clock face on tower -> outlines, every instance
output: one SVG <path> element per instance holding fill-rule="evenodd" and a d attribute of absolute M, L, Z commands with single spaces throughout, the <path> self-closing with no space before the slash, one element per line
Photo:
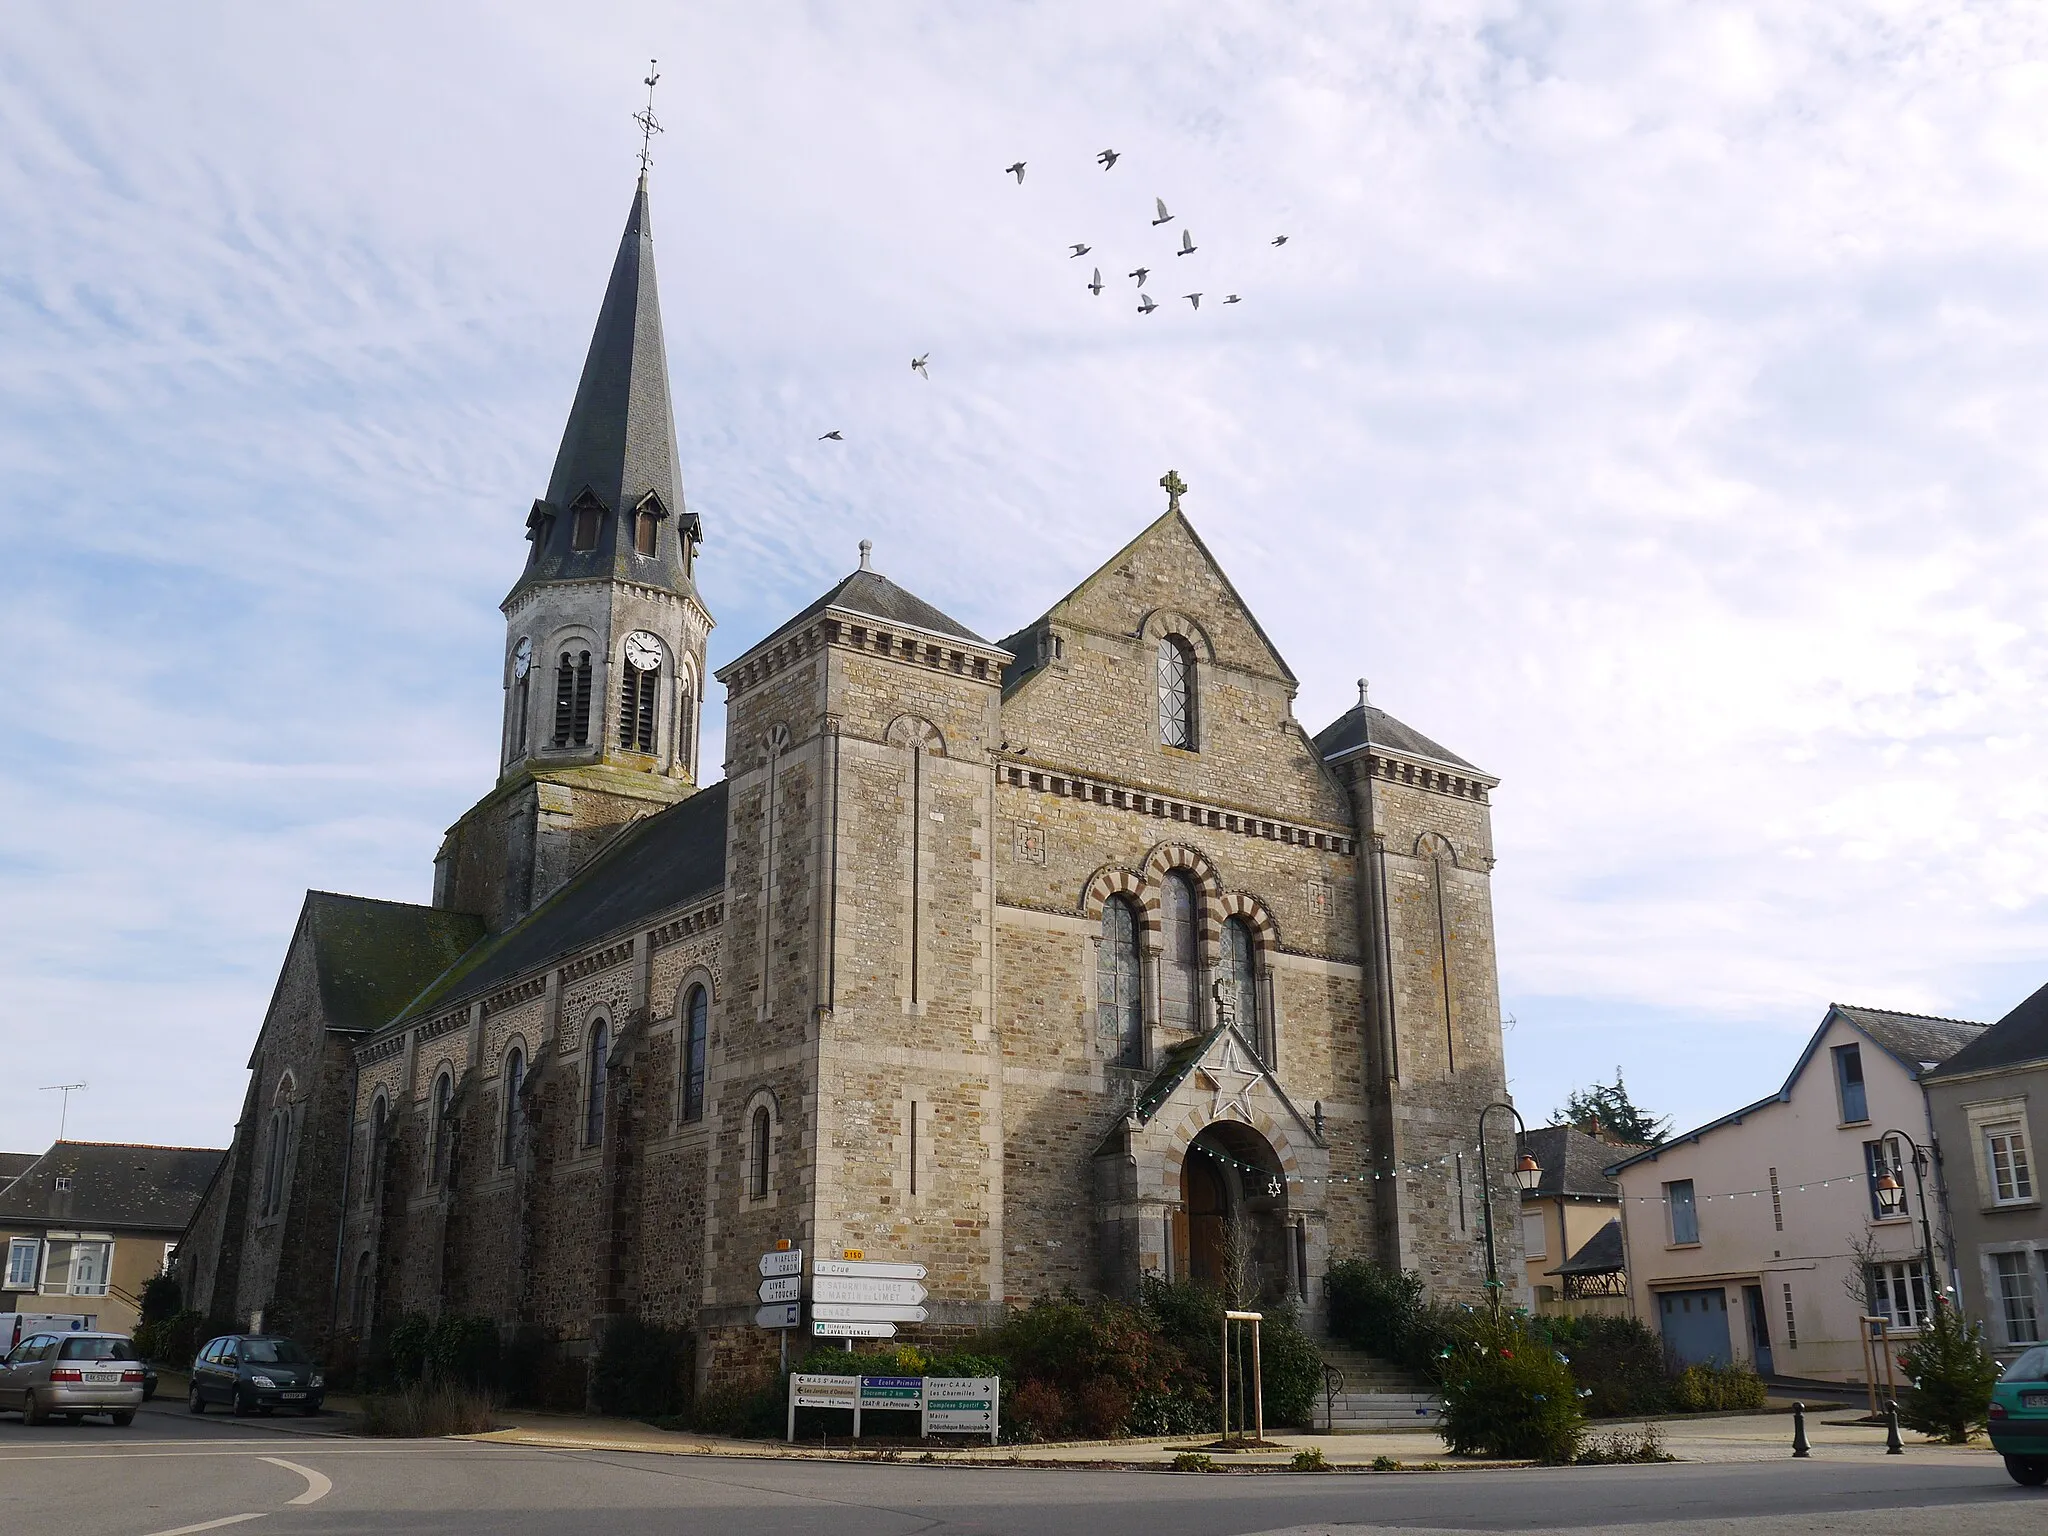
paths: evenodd
<path fill-rule="evenodd" d="M 513 674 L 516 679 L 523 679 L 528 675 L 531 666 L 533 647 L 530 637 L 522 637 L 517 643 L 512 657 Z"/>
<path fill-rule="evenodd" d="M 652 635 L 644 631 L 635 631 L 627 637 L 624 647 L 625 660 L 635 669 L 643 672 L 656 670 L 660 666 L 662 653 L 659 641 Z"/>

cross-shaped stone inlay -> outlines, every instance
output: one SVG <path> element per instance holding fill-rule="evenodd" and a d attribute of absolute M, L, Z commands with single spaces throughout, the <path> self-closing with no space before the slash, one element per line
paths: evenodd
<path fill-rule="evenodd" d="M 1160 486 L 1167 491 L 1169 498 L 1168 512 L 1176 512 L 1180 510 L 1180 498 L 1189 488 L 1174 469 L 1170 469 L 1159 481 Z"/>

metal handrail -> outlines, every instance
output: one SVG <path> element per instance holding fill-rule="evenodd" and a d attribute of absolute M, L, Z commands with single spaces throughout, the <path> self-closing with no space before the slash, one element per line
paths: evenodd
<path fill-rule="evenodd" d="M 1325 1429 L 1334 1433 L 1334 1396 L 1343 1392 L 1345 1384 L 1345 1376 L 1342 1369 L 1325 1361 L 1322 1366 L 1325 1387 L 1326 1411 Z"/>

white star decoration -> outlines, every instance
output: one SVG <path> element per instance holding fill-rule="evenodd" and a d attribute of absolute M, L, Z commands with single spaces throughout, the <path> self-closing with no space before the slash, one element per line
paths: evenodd
<path fill-rule="evenodd" d="M 1234 1039 L 1226 1035 L 1218 1061 L 1212 1066 L 1205 1066 L 1202 1074 L 1213 1093 L 1210 1115 L 1211 1120 L 1222 1119 L 1227 1109 L 1234 1109 L 1246 1123 L 1253 1121 L 1250 1093 L 1264 1075 L 1262 1070 L 1246 1066 L 1240 1061 Z M 1234 1091 L 1226 1084 L 1230 1082 L 1237 1083 Z"/>

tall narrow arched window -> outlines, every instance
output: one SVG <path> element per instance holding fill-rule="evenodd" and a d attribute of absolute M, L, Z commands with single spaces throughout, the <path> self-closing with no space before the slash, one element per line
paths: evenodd
<path fill-rule="evenodd" d="M 1115 1064 L 1131 1066 L 1142 1065 L 1143 1035 L 1142 988 L 1137 939 L 1137 913 L 1129 899 L 1119 895 L 1111 897 L 1104 903 L 1097 973 L 1098 1019 L 1098 1048 Z"/>
<path fill-rule="evenodd" d="M 1273 1066 L 1271 1041 L 1259 1008 L 1256 948 L 1250 925 L 1241 917 L 1232 917 L 1225 923 L 1222 934 L 1224 979 L 1238 1030 L 1255 1048 L 1266 1065 Z"/>
<path fill-rule="evenodd" d="M 1160 946 L 1160 1021 L 1165 1028 L 1186 1032 L 1197 1028 L 1200 1021 L 1199 997 L 1198 910 L 1193 884 L 1182 871 L 1169 871 L 1163 883 Z"/>
<path fill-rule="evenodd" d="M 1159 640 L 1157 648 L 1157 685 L 1160 740 L 1163 745 L 1191 750 L 1197 746 L 1197 732 L 1194 653 L 1187 641 L 1178 635 L 1166 635 Z"/>
<path fill-rule="evenodd" d="M 262 1210 L 265 1217 L 277 1214 L 282 1208 L 286 1183 L 286 1166 L 290 1145 L 290 1115 L 288 1107 L 280 1105 L 272 1111 L 268 1128 Z"/>
<path fill-rule="evenodd" d="M 431 1166 L 433 1183 L 440 1184 L 447 1179 L 452 1158 L 453 1124 L 453 1089 L 452 1074 L 443 1072 L 436 1082 L 432 1104 Z"/>
<path fill-rule="evenodd" d="M 507 1055 L 503 1073 L 504 1107 L 501 1162 L 508 1166 L 516 1159 L 523 1122 L 523 1109 L 521 1098 L 526 1067 L 525 1053 L 522 1047 L 514 1045 Z"/>
<path fill-rule="evenodd" d="M 760 1105 L 752 1112 L 748 1153 L 748 1185 L 750 1198 L 757 1200 L 766 1198 L 769 1191 L 770 1146 L 772 1130 L 772 1122 L 769 1108 Z"/>
<path fill-rule="evenodd" d="M 708 991 L 703 985 L 691 987 L 684 1004 L 681 1055 L 682 1085 L 682 1119 L 687 1122 L 700 1121 L 704 1112 L 706 1058 L 708 1028 Z"/>
<path fill-rule="evenodd" d="M 623 665 L 620 669 L 619 719 L 619 740 L 621 749 L 651 754 L 654 750 L 658 682 L 663 653 L 658 639 L 645 631 L 636 631 L 627 636 L 623 649 Z"/>
<path fill-rule="evenodd" d="M 561 652 L 556 675 L 556 702 L 553 744 L 558 748 L 573 744 L 584 745 L 588 743 L 592 678 L 591 656 L 587 650 L 569 651 Z"/>
<path fill-rule="evenodd" d="M 363 1203 L 367 1205 L 377 1203 L 384 1164 L 388 1109 L 386 1100 L 380 1092 L 373 1102 L 370 1120 L 369 1144 L 366 1152 Z"/>
<path fill-rule="evenodd" d="M 359 1254 L 354 1270 L 350 1314 L 358 1336 L 367 1336 L 369 1330 L 371 1305 L 370 1292 L 370 1253 L 366 1250 Z"/>
<path fill-rule="evenodd" d="M 602 1145 L 605 1127 L 608 1074 L 608 1057 L 610 1044 L 608 1027 L 601 1021 L 593 1026 L 591 1042 L 588 1051 L 585 1144 L 589 1146 Z"/>

